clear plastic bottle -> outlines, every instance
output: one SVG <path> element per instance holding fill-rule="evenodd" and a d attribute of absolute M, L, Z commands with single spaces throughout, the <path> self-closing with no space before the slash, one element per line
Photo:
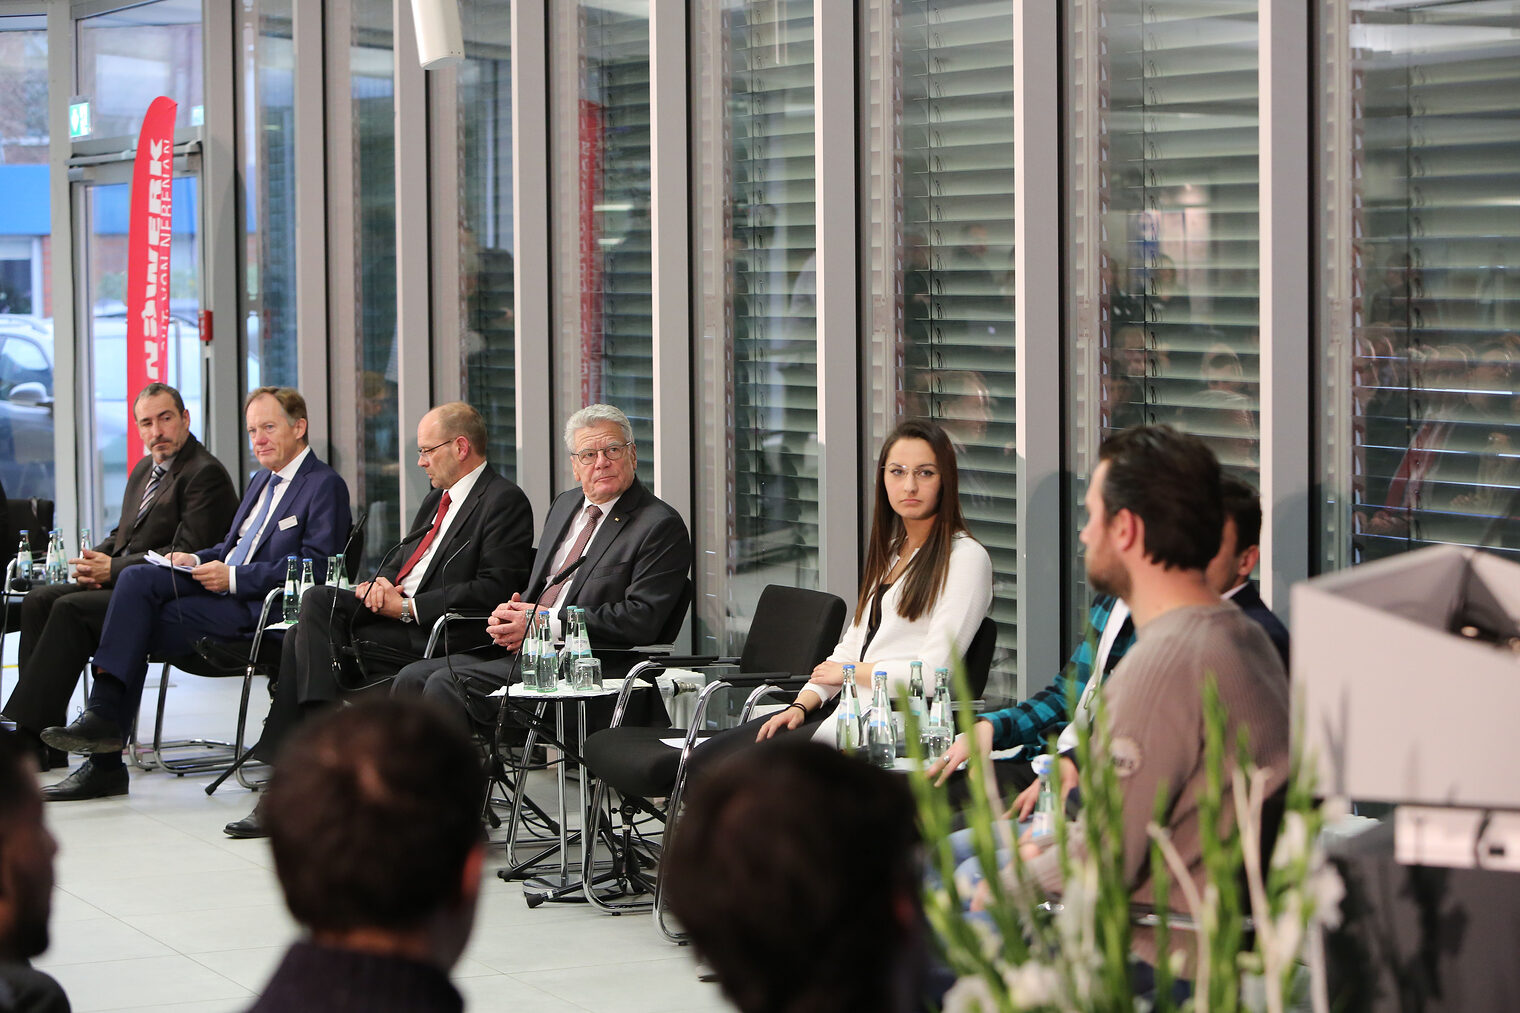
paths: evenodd
<path fill-rule="evenodd" d="M 298 619 L 300 607 L 300 574 L 298 557 L 289 554 L 286 558 L 286 572 L 283 597 L 283 620 L 288 623 L 295 623 Z"/>
<path fill-rule="evenodd" d="M 1040 785 L 1035 808 L 1031 816 L 1029 832 L 1031 841 L 1043 842 L 1052 839 L 1055 833 L 1055 821 L 1058 809 L 1055 789 L 1052 782 L 1053 758 L 1048 754 L 1042 754 L 1031 759 L 1031 767 L 1037 776 Z"/>
<path fill-rule="evenodd" d="M 856 754 L 862 749 L 864 742 L 861 710 L 858 691 L 855 680 L 855 664 L 844 664 L 844 678 L 839 701 L 835 714 L 836 731 L 836 745 L 843 753 Z"/>
<path fill-rule="evenodd" d="M 16 579 L 29 581 L 32 577 L 33 557 L 29 540 L 29 530 L 21 528 L 16 558 Z"/>
<path fill-rule="evenodd" d="M 874 765 L 888 769 L 894 768 L 896 755 L 896 740 L 887 673 L 884 669 L 873 672 L 872 689 L 872 702 L 866 729 L 866 735 L 869 761 Z"/>

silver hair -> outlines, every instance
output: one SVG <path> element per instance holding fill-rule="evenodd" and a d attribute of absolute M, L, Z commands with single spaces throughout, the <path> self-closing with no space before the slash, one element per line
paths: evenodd
<path fill-rule="evenodd" d="M 567 420 L 564 430 L 564 439 L 568 449 L 575 450 L 574 437 L 579 430 L 605 423 L 613 423 L 619 427 L 623 441 L 628 444 L 633 444 L 634 440 L 631 424 L 623 411 L 609 404 L 598 403 L 584 407 L 576 412 Z"/>

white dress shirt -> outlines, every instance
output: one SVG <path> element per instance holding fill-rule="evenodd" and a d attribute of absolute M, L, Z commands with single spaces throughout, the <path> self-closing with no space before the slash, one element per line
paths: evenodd
<path fill-rule="evenodd" d="M 263 525 L 254 536 L 254 540 L 246 556 L 251 557 L 271 524 L 277 524 L 280 519 L 278 512 L 279 505 L 290 487 L 291 482 L 312 450 L 307 446 L 283 468 L 274 473 L 282 479 L 272 492 L 273 497 Z M 262 501 L 271 494 L 270 486 L 266 485 L 259 498 L 252 506 L 239 529 L 238 537 L 228 549 L 229 555 L 247 533 L 260 513 Z M 236 566 L 228 566 L 229 594 L 237 594 Z M 199 565 L 200 560 L 197 555 L 195 564 Z"/>
<path fill-rule="evenodd" d="M 447 491 L 450 498 L 450 504 L 442 519 L 435 536 L 422 556 L 403 580 L 401 586 L 402 593 L 409 598 L 415 596 L 433 558 L 445 543 L 445 538 L 454 520 L 459 516 L 464 504 L 481 474 L 485 461 L 478 467 L 457 480 Z"/>
<path fill-rule="evenodd" d="M 546 582 L 573 561 L 569 554 L 586 523 L 585 511 L 588 506 L 596 505 L 601 512 L 594 525 L 590 537 L 586 540 L 585 549 L 589 549 L 596 539 L 602 525 L 606 523 L 618 500 L 603 504 L 594 504 L 588 498 L 583 496 L 583 502 L 556 549 L 553 557 L 553 564 L 545 577 Z M 578 569 L 563 582 L 556 601 L 557 605 L 550 610 L 551 629 L 556 642 L 563 639 L 558 603 L 565 602 L 575 581 L 582 574 Z"/>

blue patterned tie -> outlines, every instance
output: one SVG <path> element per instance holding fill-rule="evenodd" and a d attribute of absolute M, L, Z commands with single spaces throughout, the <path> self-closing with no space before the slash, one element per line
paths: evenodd
<path fill-rule="evenodd" d="M 140 524 L 151 506 L 155 495 L 166 472 L 166 468 L 161 464 L 153 464 L 149 482 L 140 502 L 139 509 L 134 520 L 134 527 Z"/>
<path fill-rule="evenodd" d="M 276 488 L 283 479 L 276 473 L 267 484 L 263 503 L 253 523 L 246 533 L 239 541 L 226 561 L 228 566 L 242 565 L 251 553 L 259 534 L 270 512 Z"/>

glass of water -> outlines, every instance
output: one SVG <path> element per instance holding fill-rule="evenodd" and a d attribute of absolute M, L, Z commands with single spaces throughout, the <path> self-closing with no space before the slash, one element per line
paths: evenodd
<path fill-rule="evenodd" d="M 575 660 L 573 671 L 572 689 L 579 690 L 602 689 L 602 673 L 600 660 L 593 657 L 580 657 Z"/>

